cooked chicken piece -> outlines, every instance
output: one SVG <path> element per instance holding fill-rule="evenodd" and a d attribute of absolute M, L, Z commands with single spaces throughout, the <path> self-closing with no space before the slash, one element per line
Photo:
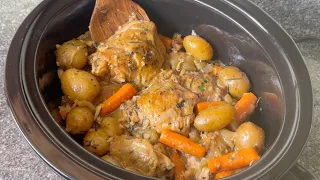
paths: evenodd
<path fill-rule="evenodd" d="M 162 66 L 167 55 L 166 50 L 157 32 L 155 24 L 150 21 L 142 21 L 134 20 L 126 24 L 104 43 L 101 43 L 97 48 L 97 52 L 90 56 L 90 62 L 92 66 L 92 73 L 97 76 L 104 76 L 109 75 L 112 81 L 118 83 L 129 82 L 133 82 L 139 87 L 144 87 L 150 82 L 155 75 L 159 73 Z"/>
<path fill-rule="evenodd" d="M 111 142 L 110 147 L 110 153 L 108 156 L 104 156 L 103 159 L 115 165 L 117 165 L 127 170 L 139 173 L 147 176 L 168 177 L 172 177 L 172 170 L 174 165 L 168 157 L 162 153 L 160 149 L 151 145 L 147 140 L 129 137 L 122 135 L 124 136 L 117 137 Z"/>
<path fill-rule="evenodd" d="M 159 164 L 158 162 L 157 173 L 157 177 L 159 177 L 161 179 L 172 179 L 173 173 L 174 172 L 173 169 L 175 165 L 173 163 L 167 156 L 160 152 L 156 150 L 155 151 L 155 152 L 158 158 Z"/>
<path fill-rule="evenodd" d="M 129 138 L 124 135 L 123 136 L 117 137 L 111 142 L 110 147 L 110 157 L 114 159 L 121 167 L 127 170 L 139 173 L 148 176 L 155 176 L 157 168 L 158 163 L 158 159 L 156 154 L 153 149 L 153 146 L 147 141 L 143 139 Z"/>
<path fill-rule="evenodd" d="M 204 74 L 199 72 L 190 72 L 182 71 L 180 74 L 182 80 L 181 82 L 182 86 L 197 94 L 200 98 L 201 101 L 220 101 L 222 96 L 223 98 L 225 94 L 227 93 L 222 91 L 221 90 L 216 84 L 216 77 L 213 76 L 208 74 Z"/>
<path fill-rule="evenodd" d="M 182 35 L 177 33 L 175 33 L 173 37 L 172 47 L 173 45 L 172 51 L 174 52 L 178 52 L 182 51 L 183 47 L 183 42 Z"/>
<path fill-rule="evenodd" d="M 205 132 L 201 134 L 201 138 L 200 143 L 207 149 L 207 153 L 206 157 L 208 158 L 213 157 L 218 157 L 233 151 L 234 149 L 234 144 L 233 140 L 234 132 L 229 131 L 225 129 L 223 129 L 223 130 L 211 132 Z"/>
<path fill-rule="evenodd" d="M 140 96 L 137 96 L 130 101 L 127 101 L 122 107 L 124 114 L 124 120 L 132 134 L 137 133 L 143 134 L 144 130 L 149 129 L 154 129 L 160 134 L 163 129 L 169 129 L 184 135 L 188 135 L 191 126 L 194 120 L 194 116 L 193 109 L 195 105 L 199 100 L 197 95 L 188 90 L 172 80 L 168 80 L 161 83 L 157 83 L 153 84 L 149 87 L 141 92 Z"/>
<path fill-rule="evenodd" d="M 161 71 L 156 77 L 154 77 L 152 81 L 151 81 L 149 86 L 151 86 L 155 84 L 159 84 L 163 83 L 167 81 L 169 81 L 173 82 L 178 83 L 180 84 L 181 80 L 181 77 L 176 73 L 172 70 L 165 70 Z"/>
<path fill-rule="evenodd" d="M 170 157 L 172 150 L 172 148 L 165 145 L 159 142 L 154 145 L 153 146 L 155 151 L 161 152 L 163 154 L 168 157 Z"/>
<path fill-rule="evenodd" d="M 167 157 L 170 157 L 170 153 L 172 150 L 171 148 L 159 142 L 152 147 L 154 147 L 154 151 L 158 154 L 157 155 L 159 162 L 157 173 L 157 177 L 158 177 L 161 179 L 172 179 L 172 178 L 174 174 L 174 163 Z"/>
<path fill-rule="evenodd" d="M 210 178 L 210 174 L 209 169 L 207 166 L 207 158 L 198 158 L 193 156 L 187 155 L 186 156 L 186 169 L 185 173 L 188 179 L 203 180 L 209 180 Z"/>
<path fill-rule="evenodd" d="M 200 140 L 200 131 L 195 128 L 196 127 L 192 126 L 189 133 L 189 138 L 195 142 L 198 143 Z"/>

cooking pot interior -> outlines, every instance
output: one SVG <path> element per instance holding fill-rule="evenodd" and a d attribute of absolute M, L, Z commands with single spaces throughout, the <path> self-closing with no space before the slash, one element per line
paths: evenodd
<path fill-rule="evenodd" d="M 213 46 L 215 50 L 215 59 L 221 60 L 224 64 L 236 66 L 242 69 L 248 76 L 252 85 L 251 89 L 259 98 L 259 105 L 255 113 L 249 119 L 264 129 L 266 136 L 265 151 L 269 149 L 275 141 L 281 130 L 283 124 L 285 104 L 283 98 L 282 86 L 278 74 L 279 69 L 274 64 L 273 60 L 258 40 L 259 39 L 251 34 L 250 30 L 246 29 L 218 10 L 213 9 L 195 1 L 144 0 L 136 0 L 146 11 L 150 17 L 150 19 L 156 23 L 159 33 L 171 37 L 176 31 L 184 35 L 189 35 L 193 30 L 199 35 L 207 39 Z M 61 44 L 66 41 L 79 36 L 87 31 L 92 11 L 94 7 L 94 1 L 75 1 L 74 3 L 60 11 L 51 21 L 42 33 L 36 56 L 36 78 L 39 79 L 43 77 L 45 73 L 51 72 L 55 75 L 52 83 L 41 91 L 44 100 L 47 104 L 62 96 L 59 79 L 57 75 L 57 69 L 54 52 L 56 48 L 56 44 Z"/>

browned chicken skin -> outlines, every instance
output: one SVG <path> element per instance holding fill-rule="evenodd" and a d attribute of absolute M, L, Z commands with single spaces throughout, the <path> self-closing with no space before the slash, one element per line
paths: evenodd
<path fill-rule="evenodd" d="M 207 102 L 205 101 L 211 102 L 216 101 L 220 101 L 223 93 L 220 88 L 216 85 L 217 78 L 211 75 L 198 72 L 182 72 L 180 73 L 181 79 L 181 83 L 184 87 L 197 94 L 202 102 Z"/>
<path fill-rule="evenodd" d="M 169 80 L 162 83 L 157 83 L 142 91 L 140 95 L 125 103 L 123 107 L 124 113 L 124 119 L 127 124 L 133 132 L 137 131 L 141 131 L 141 135 L 144 130 L 149 128 L 155 130 L 159 133 L 161 133 L 163 129 L 169 129 L 176 132 L 186 135 L 188 134 L 191 125 L 192 125 L 194 118 L 193 108 L 198 101 L 198 96 L 175 82 Z"/>
<path fill-rule="evenodd" d="M 124 117 L 123 121 L 128 129 L 135 135 L 141 137 L 145 130 L 150 129 L 156 130 L 156 132 L 160 134 L 163 129 L 169 129 L 171 130 L 187 136 L 193 123 L 195 116 L 193 109 L 196 103 L 200 101 L 217 101 L 221 100 L 221 91 L 216 85 L 216 78 L 210 75 L 196 72 L 182 72 L 178 75 L 177 72 L 171 71 L 163 71 L 155 77 L 148 88 L 142 91 L 140 95 L 135 97 L 131 101 L 127 101 L 122 107 Z"/>
<path fill-rule="evenodd" d="M 111 81 L 118 83 L 128 82 L 132 82 L 137 85 L 137 87 L 141 88 L 147 85 L 151 81 L 153 77 L 159 73 L 162 66 L 167 55 L 165 48 L 157 32 L 155 24 L 150 21 L 140 21 L 134 20 L 126 24 L 104 43 L 101 43 L 98 47 L 96 52 L 90 56 L 90 62 L 92 66 L 92 74 L 99 76 L 110 76 Z"/>

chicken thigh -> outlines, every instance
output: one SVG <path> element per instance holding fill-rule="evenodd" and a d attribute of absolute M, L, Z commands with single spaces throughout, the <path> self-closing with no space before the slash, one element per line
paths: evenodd
<path fill-rule="evenodd" d="M 135 97 L 131 101 L 127 101 L 122 107 L 124 114 L 124 120 L 126 125 L 132 133 L 141 132 L 141 135 L 145 129 L 152 129 L 156 130 L 159 134 L 165 129 L 169 129 L 184 135 L 188 134 L 190 127 L 193 123 L 194 117 L 193 109 L 195 105 L 199 100 L 198 96 L 194 93 L 183 87 L 178 83 L 173 81 L 171 77 L 169 80 L 162 82 L 155 83 L 146 89 L 142 91 L 140 95 Z"/>
<path fill-rule="evenodd" d="M 100 44 L 97 48 L 97 52 L 90 56 L 90 61 L 92 68 L 92 74 L 99 76 L 109 76 L 112 81 L 117 83 L 132 82 L 140 88 L 144 87 L 151 81 L 153 77 L 159 73 L 167 55 L 165 48 L 157 32 L 155 24 L 150 21 L 142 21 L 134 20 L 127 23 L 105 42 Z"/>

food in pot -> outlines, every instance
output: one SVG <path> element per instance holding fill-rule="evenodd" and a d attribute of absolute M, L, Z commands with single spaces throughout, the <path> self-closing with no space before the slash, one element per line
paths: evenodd
<path fill-rule="evenodd" d="M 88 33 L 76 39 L 65 42 L 57 48 L 57 61 L 62 90 L 64 94 L 59 109 L 52 110 L 65 121 L 65 128 L 71 135 L 84 134 L 83 145 L 85 149 L 106 161 L 127 170 L 144 175 L 166 179 L 218 179 L 240 172 L 260 159 L 259 153 L 263 153 L 264 141 L 264 130 L 251 122 L 247 122 L 257 106 L 258 97 L 250 91 L 250 81 L 246 74 L 238 68 L 233 66 L 225 66 L 220 62 L 213 59 L 214 51 L 211 45 L 203 38 L 194 33 L 185 37 L 177 33 L 171 38 L 158 34 L 155 24 L 150 21 L 142 21 L 133 19 L 122 27 L 111 37 L 107 41 L 99 43 L 93 43 Z"/>
<path fill-rule="evenodd" d="M 147 86 L 154 76 L 159 73 L 167 55 L 165 48 L 157 32 L 155 24 L 150 21 L 142 21 L 134 20 L 127 23 L 105 42 L 101 43 L 97 48 L 96 52 L 90 55 L 91 73 L 97 76 L 109 76 L 111 81 L 117 83 L 122 83 L 129 82 L 133 83 L 140 88 Z"/>
<path fill-rule="evenodd" d="M 229 91 L 230 95 L 234 97 L 235 98 L 240 99 L 243 95 L 245 93 L 249 92 L 250 88 L 250 83 L 246 74 L 236 67 L 229 66 L 231 67 L 226 67 L 219 72 L 218 77 L 219 79 L 228 91 Z"/>
<path fill-rule="evenodd" d="M 77 107 L 70 110 L 71 111 L 67 114 L 66 121 L 66 129 L 69 133 L 74 134 L 83 134 L 87 132 L 92 126 L 94 121 L 94 115 L 92 111 L 89 108 L 85 107 Z"/>
<path fill-rule="evenodd" d="M 211 60 L 211 59 L 213 56 L 213 49 L 209 43 L 204 39 L 196 35 L 188 35 L 190 36 L 186 36 L 183 41 L 183 45 L 186 51 L 187 52 L 191 54 L 194 57 L 200 60 Z"/>
<path fill-rule="evenodd" d="M 196 117 L 194 122 L 194 126 L 200 131 L 209 132 L 222 129 L 226 127 L 235 117 L 235 111 L 233 106 L 229 104 L 221 104 L 223 105 L 214 106 L 210 106 L 207 108 L 199 112 L 199 113 Z"/>
<path fill-rule="evenodd" d="M 99 156 L 105 155 L 108 151 L 109 149 L 109 145 L 111 140 L 109 135 L 105 129 L 101 128 L 95 129 L 97 128 L 93 128 L 86 134 L 84 138 L 83 145 L 87 150 Z"/>
<path fill-rule="evenodd" d="M 64 43 L 60 46 L 58 46 L 56 54 L 57 64 L 60 68 L 65 70 L 68 69 L 72 68 L 81 69 L 87 64 L 88 58 L 87 60 L 88 54 L 88 48 L 86 45 L 84 41 L 78 40 L 71 40 Z"/>
<path fill-rule="evenodd" d="M 69 69 L 62 73 L 62 74 L 60 78 L 61 82 L 61 87 L 63 92 L 69 99 L 74 101 L 76 100 L 80 100 L 93 101 L 95 97 L 99 94 L 100 90 L 100 85 L 96 78 L 91 74 L 88 72 L 81 70 L 73 69 Z"/>

